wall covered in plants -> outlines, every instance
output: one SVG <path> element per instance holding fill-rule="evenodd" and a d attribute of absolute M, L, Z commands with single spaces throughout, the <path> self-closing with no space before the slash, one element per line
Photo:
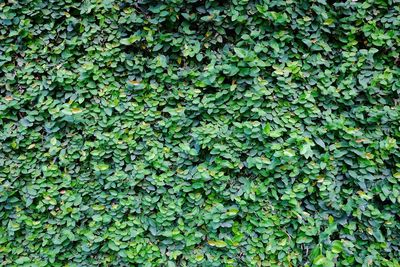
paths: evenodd
<path fill-rule="evenodd" d="M 233 0 L 229 1 L 205 0 L 3 0 L 0 4 L 0 266 L 361 266 L 400 266 L 400 106 L 400 5 L 398 0 L 337 1 L 325 0 Z"/>

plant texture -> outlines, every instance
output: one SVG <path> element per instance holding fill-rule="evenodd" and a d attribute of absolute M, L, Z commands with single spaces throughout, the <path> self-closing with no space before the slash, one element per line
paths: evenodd
<path fill-rule="evenodd" d="M 399 266 L 400 252 L 400 0 L 253 0 L 0 0 L 0 266 L 202 266 Z"/>

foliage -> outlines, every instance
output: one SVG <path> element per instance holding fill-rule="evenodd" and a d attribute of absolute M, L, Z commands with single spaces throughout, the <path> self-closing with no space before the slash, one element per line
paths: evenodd
<path fill-rule="evenodd" d="M 167 0 L 161 1 L 139 0 L 6 0 L 0 2 L 0 254 L 3 266 L 23 265 L 36 266 L 380 266 L 399 266 L 400 251 L 400 110 L 399 105 L 400 77 L 400 6 L 398 0 L 335 1 L 327 0 L 230 0 Z"/>

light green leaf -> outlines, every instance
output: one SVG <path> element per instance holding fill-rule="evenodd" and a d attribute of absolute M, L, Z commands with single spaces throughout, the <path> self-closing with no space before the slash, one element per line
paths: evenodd
<path fill-rule="evenodd" d="M 105 170 L 109 169 L 109 165 L 101 163 L 102 164 L 98 164 L 97 167 L 97 169 L 101 171 L 105 171 Z"/>
<path fill-rule="evenodd" d="M 225 242 L 222 240 L 213 240 L 215 241 L 210 240 L 209 242 L 208 240 L 208 244 L 211 246 L 219 247 L 220 248 L 225 247 L 227 246 L 226 242 Z"/>
<path fill-rule="evenodd" d="M 128 38 L 124 38 L 120 40 L 120 43 L 124 45 L 130 45 L 142 39 L 140 38 L 142 37 L 135 35 L 133 35 Z"/>

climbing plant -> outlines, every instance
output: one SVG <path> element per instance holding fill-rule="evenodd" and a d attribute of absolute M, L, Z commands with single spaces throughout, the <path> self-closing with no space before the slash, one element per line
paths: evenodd
<path fill-rule="evenodd" d="M 218 0 L 2 0 L 0 7 L 0 266 L 367 266 L 400 266 L 400 106 L 400 2 L 396 0 L 337 1 L 325 0 Z"/>

